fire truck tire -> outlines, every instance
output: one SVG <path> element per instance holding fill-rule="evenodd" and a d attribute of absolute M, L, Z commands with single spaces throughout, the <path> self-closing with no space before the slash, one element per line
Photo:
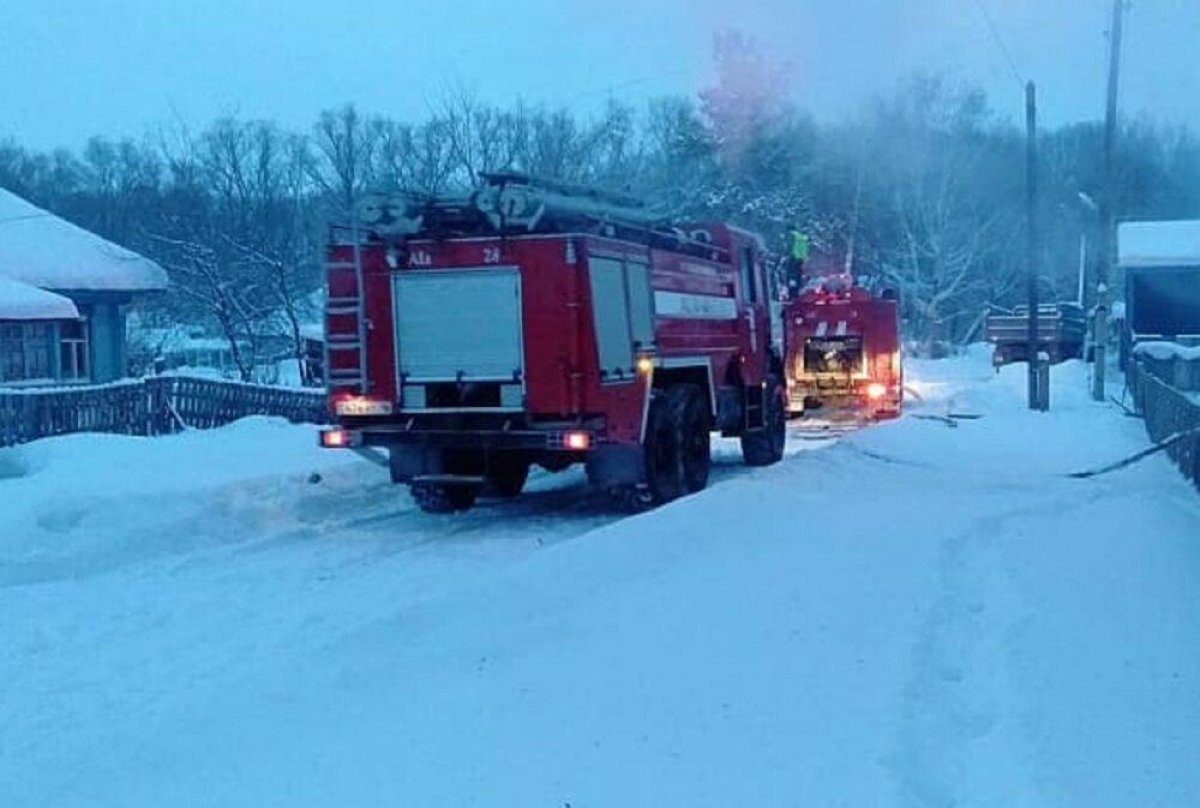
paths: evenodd
<path fill-rule="evenodd" d="M 526 460 L 501 455 L 492 459 L 489 465 L 487 476 L 487 492 L 495 496 L 511 499 L 519 495 L 522 491 L 527 480 L 531 464 Z"/>
<path fill-rule="evenodd" d="M 668 389 L 666 395 L 667 404 L 678 431 L 682 493 L 693 493 L 704 489 L 707 484 L 711 467 L 710 415 L 706 400 L 700 388 L 693 384 L 677 384 Z"/>
<path fill-rule="evenodd" d="M 442 514 L 468 510 L 473 506 L 479 493 L 479 487 L 471 485 L 449 485 L 437 483 L 415 482 L 410 485 L 411 494 L 420 509 L 427 513 Z"/>
<path fill-rule="evenodd" d="M 672 405 L 672 398 L 668 393 L 657 392 L 653 395 L 649 408 L 644 447 L 646 484 L 641 498 L 646 506 L 654 506 L 668 502 L 680 496 L 685 492 L 682 472 L 680 434 L 680 423 L 677 417 L 677 408 Z"/>
<path fill-rule="evenodd" d="M 783 457 L 786 440 L 786 410 L 781 397 L 781 386 L 777 377 L 769 375 L 764 395 L 764 403 L 766 407 L 765 428 L 742 434 L 741 439 L 742 450 L 745 463 L 750 466 L 767 466 L 780 461 Z"/>

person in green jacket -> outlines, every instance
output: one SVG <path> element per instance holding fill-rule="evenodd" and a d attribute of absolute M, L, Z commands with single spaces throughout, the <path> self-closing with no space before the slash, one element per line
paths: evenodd
<path fill-rule="evenodd" d="M 788 232 L 789 248 L 786 276 L 788 295 L 792 298 L 798 296 L 803 287 L 803 267 L 809 256 L 809 241 L 806 235 L 794 228 Z"/>

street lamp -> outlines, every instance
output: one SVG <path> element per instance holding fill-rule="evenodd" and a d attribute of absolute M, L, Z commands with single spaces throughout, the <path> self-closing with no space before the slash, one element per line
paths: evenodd
<path fill-rule="evenodd" d="M 1097 279 L 1094 311 L 1090 318 L 1093 372 L 1092 384 L 1094 400 L 1104 400 L 1103 380 L 1104 370 L 1103 364 L 1106 360 L 1107 324 L 1107 304 L 1108 290 L 1104 275 L 1106 271 L 1102 266 L 1097 269 Z M 1102 239 L 1100 243 L 1105 246 L 1104 240 L 1106 223 L 1102 208 L 1092 197 L 1083 191 L 1078 191 L 1077 196 L 1082 208 L 1094 216 L 1094 225 L 1101 233 Z M 1081 231 L 1081 247 L 1079 289 L 1079 300 L 1081 307 L 1084 302 L 1087 238 L 1087 230 Z M 1101 256 L 1102 261 L 1108 260 L 1106 256 Z"/>
<path fill-rule="evenodd" d="M 1077 297 L 1079 305 L 1083 307 L 1085 300 L 1085 284 L 1087 257 L 1087 247 L 1088 241 L 1086 228 L 1081 228 L 1080 237 L 1080 248 Z M 1086 192 L 1078 191 L 1077 196 L 1078 200 L 1085 209 L 1098 219 L 1100 211 L 1098 204 Z"/>

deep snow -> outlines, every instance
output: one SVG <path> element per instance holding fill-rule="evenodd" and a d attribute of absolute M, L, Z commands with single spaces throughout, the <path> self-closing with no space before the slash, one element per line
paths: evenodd
<path fill-rule="evenodd" d="M 921 401 L 903 419 L 832 441 L 797 440 L 784 464 L 746 471 L 727 443 L 711 490 L 648 514 L 623 519 L 574 475 L 538 477 L 526 499 L 444 519 L 419 514 L 376 468 L 313 448 L 311 431 L 257 418 L 223 430 L 151 440 L 94 436 L 60 438 L 0 453 L 0 805 L 774 806 L 778 805 L 1193 805 L 1200 796 L 1200 499 L 1161 456 L 1088 482 L 1062 475 L 1110 461 L 1146 445 L 1141 423 L 1088 399 L 1083 367 L 1056 368 L 1051 414 L 1024 411 L 1021 366 L 996 376 L 979 355 L 908 367 Z M 952 428 L 928 415 L 981 415 Z"/>

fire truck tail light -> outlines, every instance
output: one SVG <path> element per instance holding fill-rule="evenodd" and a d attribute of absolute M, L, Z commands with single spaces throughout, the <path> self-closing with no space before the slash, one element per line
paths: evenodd
<path fill-rule="evenodd" d="M 350 444 L 350 436 L 348 432 L 342 429 L 321 430 L 320 437 L 320 445 L 324 448 L 347 448 Z"/>
<path fill-rule="evenodd" d="M 589 433 L 584 431 L 570 431 L 563 434 L 563 444 L 566 449 L 574 451 L 587 451 L 590 447 L 591 441 L 591 437 Z"/>
<path fill-rule="evenodd" d="M 887 392 L 887 386 L 878 382 L 873 382 L 868 384 L 866 389 L 867 397 L 872 400 L 877 400 L 884 397 Z"/>

